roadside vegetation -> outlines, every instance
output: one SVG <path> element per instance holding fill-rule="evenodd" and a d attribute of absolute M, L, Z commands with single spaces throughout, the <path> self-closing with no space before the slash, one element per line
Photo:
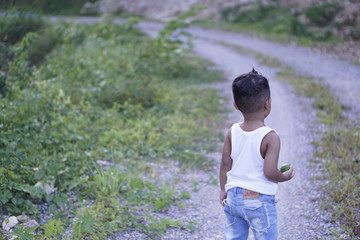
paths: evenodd
<path fill-rule="evenodd" d="M 317 151 L 314 156 L 316 160 L 310 162 L 319 164 L 319 169 L 324 169 L 323 176 L 326 180 L 326 184 L 321 185 L 321 189 L 325 196 L 321 201 L 321 207 L 332 212 L 333 220 L 340 223 L 343 232 L 352 239 L 357 239 L 360 235 L 360 204 L 359 200 L 360 192 L 359 186 L 360 182 L 360 155 L 359 151 L 360 141 L 360 127 L 357 119 L 349 119 L 344 112 L 346 108 L 342 106 L 330 91 L 328 87 L 319 79 L 297 73 L 290 67 L 273 58 L 251 50 L 231 45 L 226 45 L 245 55 L 256 58 L 261 64 L 278 69 L 277 74 L 278 79 L 292 85 L 297 92 L 311 99 L 313 107 L 316 111 L 319 124 L 323 124 L 326 128 L 321 128 L 318 132 L 320 139 L 314 141 Z M 342 234 L 337 232 L 330 233 L 342 240 Z"/>
<path fill-rule="evenodd" d="M 84 7 L 87 3 L 90 7 L 90 5 L 95 3 L 97 0 L 64 0 L 60 1 L 44 0 L 5 0 L 0 3 L 0 5 L 3 10 L 23 12 L 29 12 L 41 14 L 58 15 L 78 15 L 82 14 L 91 15 L 98 14 L 93 12 L 84 12 Z"/>
<path fill-rule="evenodd" d="M 153 39 L 139 32 L 134 26 L 136 19 L 132 19 L 123 25 L 113 24 L 110 19 L 105 18 L 99 23 L 91 26 L 67 23 L 48 24 L 40 17 L 35 19 L 33 15 L 16 14 L 0 16 L 1 55 L 0 84 L 0 221 L 8 223 L 9 217 L 22 215 L 22 222 L 10 231 L 0 230 L 0 239 L 6 239 L 14 235 L 19 239 L 103 239 L 115 231 L 136 230 L 153 239 L 170 227 L 192 230 L 196 223 L 158 217 L 161 212 L 189 197 L 189 192 L 177 192 L 170 183 L 157 181 L 155 167 L 170 161 L 181 167 L 206 169 L 212 166 L 211 160 L 205 158 L 205 153 L 213 150 L 217 142 L 207 140 L 219 136 L 210 130 L 219 116 L 218 97 L 215 91 L 201 85 L 221 79 L 220 74 L 210 69 L 208 64 L 192 56 L 181 47 L 181 43 L 171 41 L 167 38 L 177 27 L 170 24 L 166 26 L 159 36 Z M 36 220 L 38 224 L 28 225 L 29 219 Z"/>
<path fill-rule="evenodd" d="M 320 43 L 324 43 L 331 44 L 340 42 L 345 40 L 338 34 L 346 28 L 348 38 L 354 40 L 360 40 L 360 35 L 359 26 L 349 21 L 342 23 L 335 22 L 335 16 L 343 7 L 340 3 L 334 2 L 324 2 L 304 8 L 293 8 L 280 4 L 275 1 L 264 3 L 261 0 L 249 2 L 226 8 L 220 10 L 220 21 L 211 21 L 205 25 L 221 28 L 228 30 L 246 32 L 250 34 L 256 34 L 269 39 L 284 42 L 294 42 L 305 45 L 314 45 Z"/>

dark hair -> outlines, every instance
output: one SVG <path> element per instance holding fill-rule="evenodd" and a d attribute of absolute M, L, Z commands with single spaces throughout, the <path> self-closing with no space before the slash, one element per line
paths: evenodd
<path fill-rule="evenodd" d="M 236 105 L 242 113 L 250 113 L 258 111 L 264 106 L 266 100 L 270 99 L 270 89 L 268 81 L 265 77 L 260 74 L 253 68 L 251 72 L 239 76 L 233 81 L 232 88 L 234 100 Z"/>

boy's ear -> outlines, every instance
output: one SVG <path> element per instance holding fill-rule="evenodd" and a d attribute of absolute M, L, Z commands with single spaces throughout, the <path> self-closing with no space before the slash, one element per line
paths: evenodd
<path fill-rule="evenodd" d="M 233 106 L 234 106 L 236 110 L 240 110 L 239 109 L 235 102 L 233 100 Z"/>
<path fill-rule="evenodd" d="M 265 106 L 264 104 L 265 109 L 270 109 L 271 105 L 271 101 L 272 101 L 270 97 L 269 100 L 268 98 L 265 102 Z"/>

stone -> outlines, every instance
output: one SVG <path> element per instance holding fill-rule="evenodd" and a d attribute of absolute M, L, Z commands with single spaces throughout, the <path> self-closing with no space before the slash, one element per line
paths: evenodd
<path fill-rule="evenodd" d="M 10 231 L 10 229 L 16 226 L 19 222 L 17 218 L 18 217 L 13 216 L 9 217 L 7 220 L 6 218 L 2 224 L 3 229 L 6 231 Z"/>
<path fill-rule="evenodd" d="M 22 225 L 25 227 L 31 228 L 39 225 L 36 220 L 30 220 L 26 222 Z"/>
<path fill-rule="evenodd" d="M 23 223 L 26 222 L 27 222 L 31 219 L 26 215 L 21 215 L 17 216 L 18 221 Z"/>

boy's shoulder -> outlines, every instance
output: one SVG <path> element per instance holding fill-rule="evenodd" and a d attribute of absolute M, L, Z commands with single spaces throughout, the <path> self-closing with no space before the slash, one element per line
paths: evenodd
<path fill-rule="evenodd" d="M 262 141 L 262 144 L 269 145 L 280 145 L 280 138 L 278 134 L 277 134 L 275 130 L 271 129 L 272 130 L 268 132 L 264 137 Z"/>

